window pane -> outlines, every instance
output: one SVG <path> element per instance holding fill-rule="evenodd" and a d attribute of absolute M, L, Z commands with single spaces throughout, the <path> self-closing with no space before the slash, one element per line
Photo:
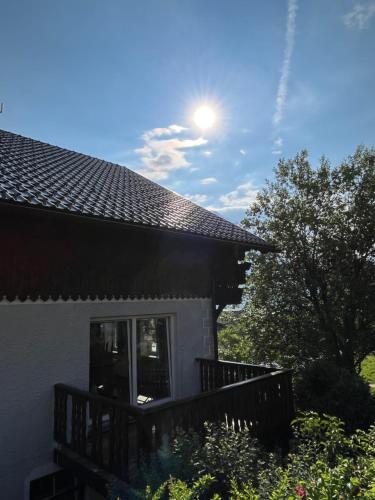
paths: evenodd
<path fill-rule="evenodd" d="M 90 390 L 105 396 L 130 401 L 129 392 L 129 321 L 122 321 L 120 322 L 96 322 L 91 324 L 90 347 Z"/>
<path fill-rule="evenodd" d="M 152 318 L 150 319 L 139 319 L 136 324 L 137 344 L 137 404 L 143 404 L 155 400 L 168 397 L 170 396 L 170 378 L 169 355 L 169 342 L 166 318 Z"/>

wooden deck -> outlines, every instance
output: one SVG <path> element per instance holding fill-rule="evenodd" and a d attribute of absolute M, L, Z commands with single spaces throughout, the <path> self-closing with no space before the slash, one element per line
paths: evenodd
<path fill-rule="evenodd" d="M 91 462 L 97 466 L 125 480 L 129 478 L 129 473 L 142 456 L 159 448 L 165 436 L 172 437 L 177 428 L 201 431 L 205 422 L 226 422 L 238 429 L 246 423 L 256 436 L 261 437 L 285 433 L 293 416 L 293 402 L 290 370 L 275 370 L 270 368 L 244 364 L 200 359 L 201 386 L 202 392 L 194 396 L 151 407 L 135 407 L 121 401 L 110 399 L 58 383 L 55 388 L 54 438 L 57 443 Z"/>

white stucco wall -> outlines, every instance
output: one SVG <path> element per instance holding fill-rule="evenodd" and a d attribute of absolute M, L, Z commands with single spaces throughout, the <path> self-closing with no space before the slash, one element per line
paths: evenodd
<path fill-rule="evenodd" d="M 210 299 L 177 299 L 167 300 L 73 301 L 69 302 L 12 303 L 0 302 L 0 336 L 1 340 L 0 363 L 0 498 L 16 500 L 28 499 L 28 481 L 53 471 L 52 454 L 54 446 L 53 439 L 53 387 L 55 383 L 65 383 L 83 389 L 89 389 L 89 345 L 90 319 L 97 317 L 121 317 L 131 315 L 158 314 L 170 314 L 174 316 L 174 350 L 173 357 L 176 398 L 181 398 L 199 392 L 199 372 L 195 357 L 213 357 L 213 347 Z"/>

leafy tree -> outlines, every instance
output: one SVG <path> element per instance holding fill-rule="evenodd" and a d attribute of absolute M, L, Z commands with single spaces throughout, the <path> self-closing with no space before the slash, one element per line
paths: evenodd
<path fill-rule="evenodd" d="M 240 326 L 248 336 L 253 349 L 254 362 L 277 362 L 285 366 L 300 366 L 303 362 L 322 358 L 331 360 L 352 372 L 359 371 L 362 360 L 370 353 L 375 351 L 375 168 L 373 162 L 375 150 L 359 146 L 355 153 L 335 168 L 324 156 L 315 170 L 311 165 L 305 150 L 290 160 L 281 160 L 275 170 L 275 181 L 268 182 L 246 214 L 243 225 L 276 246 L 280 252 L 249 256 L 254 264 L 247 283 L 247 302 Z"/>

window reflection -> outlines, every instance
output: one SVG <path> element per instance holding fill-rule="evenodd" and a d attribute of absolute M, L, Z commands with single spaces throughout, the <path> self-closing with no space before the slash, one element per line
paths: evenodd
<path fill-rule="evenodd" d="M 169 344 L 169 338 L 166 318 L 153 318 L 149 319 L 137 319 L 137 404 L 143 404 L 155 400 L 165 398 L 170 396 Z"/>
<path fill-rule="evenodd" d="M 130 402 L 130 391 L 129 380 L 130 376 L 129 363 L 130 358 L 129 353 L 130 342 L 129 341 L 129 321 L 122 321 L 120 322 L 100 322 L 91 324 L 90 347 L 90 390 L 107 397 L 118 398 Z"/>

